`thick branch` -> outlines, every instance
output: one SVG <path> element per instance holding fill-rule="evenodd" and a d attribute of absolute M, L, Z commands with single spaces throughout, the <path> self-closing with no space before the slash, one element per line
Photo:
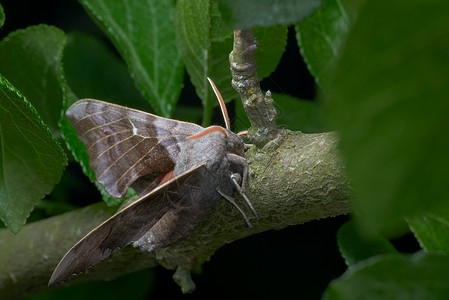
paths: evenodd
<path fill-rule="evenodd" d="M 169 268 L 182 267 L 178 270 L 188 270 L 203 263 L 220 247 L 235 240 L 266 230 L 283 228 L 290 225 L 299 224 L 312 220 L 348 213 L 350 209 L 347 193 L 348 184 L 336 151 L 336 139 L 334 133 L 312 134 L 308 135 L 284 131 L 281 145 L 271 143 L 261 150 L 251 149 L 247 155 L 251 170 L 247 190 L 247 194 L 262 218 L 259 222 L 252 218 L 254 229 L 249 229 L 239 213 L 232 205 L 225 201 L 219 201 L 204 224 L 195 234 L 180 244 L 159 250 L 154 253 L 144 253 L 129 246 L 124 249 L 115 251 L 111 257 L 89 270 L 87 274 L 71 279 L 68 284 L 102 278 L 109 279 L 140 269 L 161 264 Z M 0 230 L 0 299 L 19 298 L 46 288 L 53 269 L 68 249 L 90 230 L 112 214 L 111 210 L 99 204 L 27 225 L 17 236 L 4 229 Z"/>

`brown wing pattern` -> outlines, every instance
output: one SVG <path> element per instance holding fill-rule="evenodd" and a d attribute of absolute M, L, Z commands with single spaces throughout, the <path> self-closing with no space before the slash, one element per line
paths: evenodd
<path fill-rule="evenodd" d="M 195 191 L 202 188 L 202 182 L 207 173 L 204 163 L 203 164 L 175 178 L 160 186 L 149 194 L 141 198 L 129 206 L 123 209 L 94 229 L 70 249 L 55 269 L 49 282 L 49 286 L 61 283 L 69 279 L 71 275 L 83 273 L 90 267 L 96 264 L 109 256 L 114 249 L 123 247 L 133 241 L 137 241 L 159 221 L 168 211 L 180 206 L 188 206 L 200 201 L 205 195 L 201 193 L 195 193 Z M 166 239 L 172 238 L 167 235 Z M 171 242 L 165 241 L 168 245 Z"/>
<path fill-rule="evenodd" d="M 119 198 L 124 196 L 128 188 L 138 179 L 147 180 L 151 183 L 152 173 L 156 177 L 172 170 L 180 149 L 180 144 L 184 142 L 186 137 L 204 130 L 200 125 L 164 118 L 125 107 L 91 99 L 84 99 L 73 104 L 67 111 L 67 116 L 76 130 L 80 139 L 86 145 L 90 161 L 90 165 L 95 172 L 98 182 L 104 185 L 106 190 L 111 196 Z M 141 181 L 138 186 L 143 186 Z"/>

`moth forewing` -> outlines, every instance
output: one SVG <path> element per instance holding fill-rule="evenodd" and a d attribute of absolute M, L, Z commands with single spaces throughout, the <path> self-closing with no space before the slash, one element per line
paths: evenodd
<path fill-rule="evenodd" d="M 71 275 L 83 273 L 90 267 L 109 256 L 114 249 L 123 247 L 134 241 L 134 246 L 149 251 L 176 243 L 191 235 L 199 224 L 205 219 L 216 202 L 223 196 L 239 209 L 248 225 L 252 226 L 247 216 L 231 197 L 235 188 L 245 200 L 258 218 L 257 214 L 244 193 L 243 188 L 247 174 L 248 166 L 244 157 L 244 145 L 242 139 L 229 130 L 229 120 L 222 98 L 212 81 L 209 79 L 221 105 L 227 128 L 213 126 L 205 129 L 195 124 L 168 119 L 120 106 L 96 100 L 88 99 L 78 101 L 69 108 L 67 115 L 87 149 L 91 165 L 99 182 L 104 185 L 107 192 L 115 197 L 122 197 L 129 187 L 134 187 L 142 197 L 134 203 L 123 209 L 91 231 L 68 251 L 56 268 L 48 285 L 54 285 L 68 280 Z"/>
<path fill-rule="evenodd" d="M 91 167 L 95 172 L 97 180 L 111 196 L 121 198 L 125 195 L 128 188 L 133 184 L 139 187 L 149 186 L 158 175 L 170 172 L 173 168 L 179 154 L 180 148 L 186 137 L 193 135 L 203 130 L 201 126 L 191 123 L 174 120 L 161 117 L 129 108 L 92 99 L 84 99 L 76 102 L 68 109 L 66 115 L 73 125 L 80 139 L 86 146 Z"/>

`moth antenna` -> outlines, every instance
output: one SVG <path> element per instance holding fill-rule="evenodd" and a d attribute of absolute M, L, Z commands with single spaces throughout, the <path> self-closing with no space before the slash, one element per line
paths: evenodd
<path fill-rule="evenodd" d="M 224 119 L 226 126 L 227 129 L 230 130 L 230 122 L 228 113 L 226 107 L 225 103 L 221 95 L 213 81 L 208 77 L 207 78 L 219 102 L 220 106 Z"/>
<path fill-rule="evenodd" d="M 187 137 L 185 138 L 188 139 L 194 139 L 202 137 L 212 132 L 218 131 L 222 133 L 223 133 L 227 138 L 228 134 L 222 127 L 218 126 L 212 126 L 204 130 L 197 134 Z"/>

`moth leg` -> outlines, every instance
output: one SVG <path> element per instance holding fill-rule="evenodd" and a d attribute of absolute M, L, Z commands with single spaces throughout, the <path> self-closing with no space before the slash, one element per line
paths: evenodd
<path fill-rule="evenodd" d="M 233 205 L 237 208 L 242 215 L 246 222 L 249 228 L 253 228 L 253 225 L 252 225 L 244 211 L 242 210 L 234 200 L 233 198 L 223 193 L 217 187 L 216 191 L 223 197 Z"/>
<path fill-rule="evenodd" d="M 258 221 L 260 218 L 252 204 L 246 196 L 244 192 L 245 185 L 248 174 L 248 165 L 244 157 L 233 154 L 228 154 L 228 158 L 231 164 L 231 170 L 233 173 L 231 176 L 231 180 L 235 187 L 238 192 L 249 206 Z M 237 179 L 242 173 L 241 183 L 240 185 Z"/>
<path fill-rule="evenodd" d="M 248 174 L 248 165 L 245 159 L 245 163 L 243 169 L 242 176 L 241 189 L 241 193 L 243 194 L 245 190 L 246 181 Z"/>
<path fill-rule="evenodd" d="M 255 209 L 250 201 L 244 193 L 239 184 L 236 175 L 240 175 L 238 174 L 232 174 L 231 176 L 231 180 L 236 188 L 237 191 L 240 195 L 245 201 L 252 211 L 258 221 L 260 218 Z"/>
<path fill-rule="evenodd" d="M 228 159 L 231 164 L 231 172 L 236 173 L 242 174 L 242 179 L 241 184 L 238 189 L 243 193 L 244 193 L 246 181 L 248 173 L 248 165 L 245 158 L 244 157 L 233 154 L 228 153 Z"/>

